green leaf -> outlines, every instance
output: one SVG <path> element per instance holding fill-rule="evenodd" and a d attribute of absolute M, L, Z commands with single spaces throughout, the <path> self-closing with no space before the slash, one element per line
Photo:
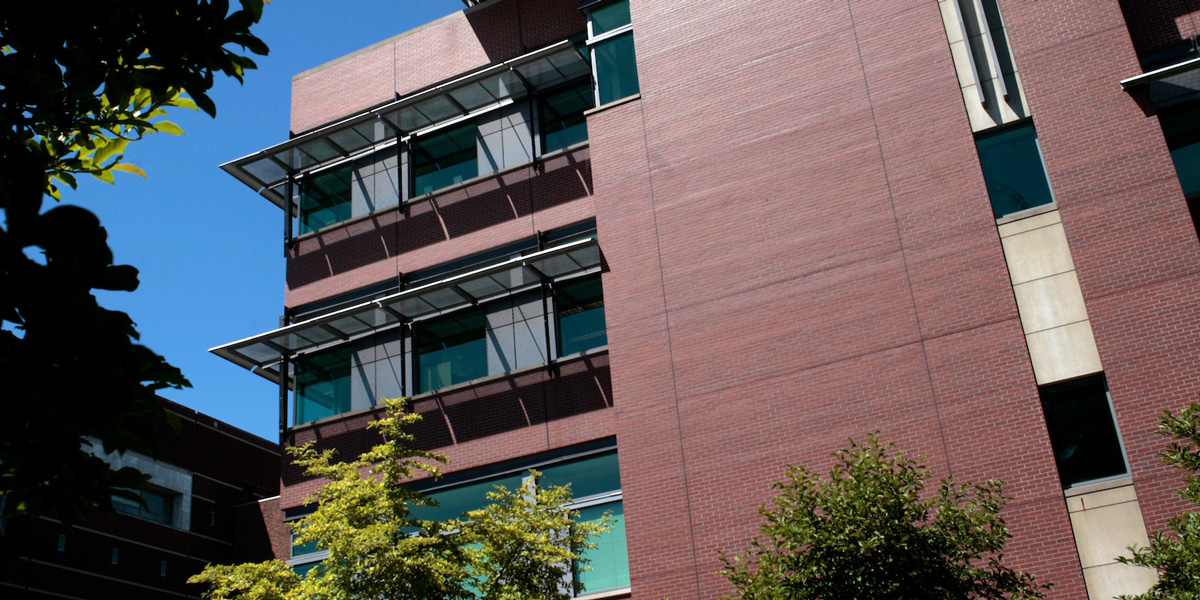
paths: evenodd
<path fill-rule="evenodd" d="M 130 141 L 126 138 L 117 138 L 106 141 L 108 142 L 96 150 L 92 158 L 95 164 L 102 164 L 110 158 L 123 152 Z M 105 138 L 96 138 L 100 140 Z"/>
<path fill-rule="evenodd" d="M 162 120 L 153 124 L 154 130 L 172 135 L 183 135 L 184 131 L 179 126 L 172 122 L 167 120 Z"/>
<path fill-rule="evenodd" d="M 115 180 L 111 170 L 106 168 L 97 170 L 89 171 L 92 176 L 100 180 L 111 184 L 115 183 Z"/>
<path fill-rule="evenodd" d="M 144 178 L 148 178 L 144 170 L 130 163 L 118 162 L 111 166 L 111 170 L 121 171 L 138 175 Z"/>

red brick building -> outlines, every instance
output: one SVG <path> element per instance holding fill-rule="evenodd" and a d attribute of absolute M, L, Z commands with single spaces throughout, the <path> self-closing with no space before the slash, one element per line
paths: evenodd
<path fill-rule="evenodd" d="M 269 559 L 274 553 L 287 552 L 287 534 L 279 519 L 278 488 L 281 454 L 278 445 L 165 399 L 159 399 L 164 409 L 178 419 L 178 430 L 164 422 L 152 435 L 159 437 L 160 456 L 152 458 L 132 452 L 103 456 L 113 468 L 134 467 L 151 478 L 141 494 L 146 506 L 113 497 L 117 514 L 92 515 L 68 525 L 50 515 L 31 520 L 11 520 L 0 528 L 0 597 L 13 600 L 61 598 L 101 599 L 118 598 L 141 599 L 200 598 L 203 587 L 186 583 L 209 563 L 228 564 Z M 93 451 L 102 456 L 98 446 Z"/>
<path fill-rule="evenodd" d="M 590 595 L 716 599 L 730 590 L 718 573 L 717 551 L 740 549 L 759 523 L 755 511 L 787 463 L 822 469 L 848 437 L 874 430 L 958 480 L 1004 479 L 1009 495 L 1010 563 L 1054 584 L 1053 598 L 1104 598 L 1149 586 L 1155 574 L 1118 565 L 1114 557 L 1184 507 L 1172 494 L 1180 477 L 1161 465 L 1155 426 L 1161 409 L 1186 406 L 1200 390 L 1200 245 L 1189 199 L 1200 193 L 1200 106 L 1196 14 L 1184 0 L 912 0 L 816 2 L 489 0 L 294 77 L 290 140 L 223 166 L 286 213 L 287 294 L 282 327 L 213 350 L 281 384 L 281 430 L 290 444 L 311 440 L 352 453 L 373 443 L 364 429 L 384 397 L 408 396 L 423 416 L 418 443 L 451 456 L 450 475 L 426 486 L 450 513 L 479 501 L 481 489 L 538 467 L 550 481 L 573 481 L 584 517 L 607 509 L 622 517 L 582 576 Z M 316 484 L 285 468 L 281 504 L 288 519 L 305 514 L 302 499 Z M 302 547 L 290 559 L 299 569 L 322 556 Z"/>

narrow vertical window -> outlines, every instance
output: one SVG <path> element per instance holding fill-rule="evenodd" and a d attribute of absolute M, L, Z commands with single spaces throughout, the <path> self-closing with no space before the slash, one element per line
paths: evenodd
<path fill-rule="evenodd" d="M 350 380 L 351 368 L 349 348 L 336 348 L 327 351 L 299 358 L 296 363 L 295 422 L 300 424 L 350 411 Z"/>
<path fill-rule="evenodd" d="M 166 577 L 167 573 L 167 561 L 163 560 L 160 564 L 160 577 Z"/>
<path fill-rule="evenodd" d="M 622 0 L 602 5 L 589 12 L 588 39 L 596 82 L 596 105 L 603 105 L 639 93 L 640 89 L 638 78 L 631 23 L 631 17 L 628 0 Z"/>
<path fill-rule="evenodd" d="M 1128 471 L 1107 388 L 1103 374 L 1042 387 L 1039 392 L 1061 482 L 1066 488 L 1126 475 Z"/>
<path fill-rule="evenodd" d="M 119 550 L 113 547 L 111 555 L 111 565 L 118 565 Z"/>
<path fill-rule="evenodd" d="M 351 215 L 351 188 L 352 166 L 348 164 L 313 175 L 307 176 L 301 186 L 300 209 L 300 233 L 307 233 L 349 219 Z"/>
<path fill-rule="evenodd" d="M 65 552 L 66 538 L 66 534 L 59 534 L 57 542 L 57 552 Z"/>
<path fill-rule="evenodd" d="M 1033 123 L 1027 121 L 1018 125 L 980 135 L 976 139 L 978 153 L 993 211 L 996 218 L 1054 202 Z"/>
<path fill-rule="evenodd" d="M 562 149 L 584 141 L 588 139 L 586 120 L 583 112 L 594 106 L 594 100 L 589 83 L 585 82 L 541 96 L 538 104 L 542 154 Z"/>
<path fill-rule="evenodd" d="M 559 350 L 559 357 L 607 345 L 605 313 L 600 275 L 555 284 L 555 296 Z"/>
<path fill-rule="evenodd" d="M 417 390 L 424 392 L 487 376 L 488 366 L 486 331 L 487 317 L 482 309 L 455 312 L 449 316 L 420 323 L 414 327 L 417 370 Z"/>
<path fill-rule="evenodd" d="M 413 175 L 413 196 L 431 193 L 436 190 L 468 180 L 478 176 L 477 127 L 472 120 L 415 139 L 411 145 L 411 156 Z"/>

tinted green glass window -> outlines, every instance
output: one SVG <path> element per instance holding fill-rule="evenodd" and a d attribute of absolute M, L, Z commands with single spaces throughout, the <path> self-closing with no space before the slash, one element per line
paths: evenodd
<path fill-rule="evenodd" d="M 558 321 L 559 355 L 564 356 L 589 349 L 603 346 L 607 344 L 605 317 L 600 275 L 592 277 L 566 282 L 555 286 L 555 297 Z"/>
<path fill-rule="evenodd" d="M 636 94 L 640 91 L 637 74 L 632 31 L 592 45 L 597 80 L 598 98 L 601 105 Z"/>
<path fill-rule="evenodd" d="M 351 183 L 352 167 L 348 164 L 305 179 L 301 186 L 299 233 L 305 233 L 351 218 Z"/>
<path fill-rule="evenodd" d="M 146 504 L 145 508 L 134 500 L 113 496 L 112 501 L 115 511 L 170 526 L 174 525 L 174 510 L 177 494 L 152 490 L 142 490 L 136 492 Z"/>
<path fill-rule="evenodd" d="M 579 509 L 579 521 L 586 522 L 598 520 L 607 512 L 611 512 L 613 521 L 611 530 L 592 539 L 597 547 L 580 553 L 582 557 L 588 560 L 589 571 L 576 572 L 575 576 L 588 593 L 630 586 L 630 582 L 623 505 L 620 501 L 598 505 Z"/>
<path fill-rule="evenodd" d="M 296 545 L 295 540 L 298 534 L 292 533 L 291 537 L 293 544 L 291 553 L 293 557 L 301 556 L 318 552 L 322 550 L 314 540 L 300 545 Z"/>
<path fill-rule="evenodd" d="M 349 349 L 339 348 L 298 359 L 296 366 L 295 423 L 300 424 L 350 411 L 350 380 L 351 366 Z"/>
<path fill-rule="evenodd" d="M 1098 376 L 1042 388 L 1040 394 L 1045 417 L 1062 485 L 1066 488 L 1092 481 L 1126 474 L 1127 470 L 1118 434 L 1108 400 L 1106 385 L 1102 376 Z"/>
<path fill-rule="evenodd" d="M 322 564 L 321 560 L 316 562 L 308 563 L 293 566 L 292 568 L 295 573 L 301 576 L 304 576 L 310 571 L 314 568 Z"/>
<path fill-rule="evenodd" d="M 590 12 L 591 35 L 596 36 L 632 23 L 628 0 L 623 0 L 618 2 L 609 3 Z"/>
<path fill-rule="evenodd" d="M 539 470 L 542 474 L 539 480 L 539 485 L 549 487 L 570 484 L 573 498 L 579 499 L 621 489 L 617 455 L 615 451 L 568 462 L 551 465 Z"/>
<path fill-rule="evenodd" d="M 496 485 L 501 485 L 511 491 L 521 487 L 522 477 L 520 473 L 510 475 L 462 485 L 447 489 L 432 492 L 427 495 L 438 502 L 439 506 L 412 506 L 412 515 L 417 518 L 435 521 L 441 521 L 461 517 L 465 512 L 483 507 L 489 504 L 487 493 L 494 491 Z"/>
<path fill-rule="evenodd" d="M 539 103 L 539 116 L 542 139 L 542 152 L 546 153 L 565 148 L 588 139 L 586 121 L 583 112 L 593 107 L 593 95 L 590 82 L 585 81 L 580 85 L 544 96 Z"/>
<path fill-rule="evenodd" d="M 414 195 L 425 194 L 478 176 L 477 127 L 473 122 L 466 122 L 414 140 L 411 149 L 412 165 L 414 176 Z"/>
<path fill-rule="evenodd" d="M 1033 125 L 1026 123 L 1000 131 L 979 136 L 976 141 L 981 164 L 994 214 L 996 218 L 1053 202 L 1052 196 Z"/>
<path fill-rule="evenodd" d="M 419 324 L 416 332 L 417 390 L 424 392 L 487 376 L 486 315 L 481 309 L 456 313 L 446 317 Z"/>
<path fill-rule="evenodd" d="M 1200 105 L 1194 105 L 1187 109 L 1168 112 L 1159 116 L 1161 126 L 1181 185 L 1186 196 L 1200 195 Z"/>

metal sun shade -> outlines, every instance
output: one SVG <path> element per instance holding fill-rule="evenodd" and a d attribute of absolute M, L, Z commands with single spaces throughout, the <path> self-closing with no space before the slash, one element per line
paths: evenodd
<path fill-rule="evenodd" d="M 1122 80 L 1120 84 L 1124 90 L 1129 91 L 1145 85 L 1151 100 L 1157 109 L 1165 108 L 1200 97 L 1200 58 L 1194 58 Z"/>
<path fill-rule="evenodd" d="M 587 238 L 409 289 L 308 320 L 210 349 L 214 353 L 278 383 L 278 366 L 284 356 L 291 357 L 329 348 L 397 326 L 404 321 L 415 320 L 478 304 L 538 285 L 544 280 L 552 280 L 598 271 L 601 264 L 600 251 L 595 238 Z"/>
<path fill-rule="evenodd" d="M 591 72 L 587 59 L 570 41 L 564 41 L 511 60 L 481 69 L 444 84 L 412 94 L 381 107 L 367 111 L 252 154 L 223 164 L 221 168 L 282 208 L 286 205 L 283 187 L 287 177 L 365 152 L 398 136 L 405 137 L 445 122 L 466 117 L 512 101 L 517 97 Z"/>

